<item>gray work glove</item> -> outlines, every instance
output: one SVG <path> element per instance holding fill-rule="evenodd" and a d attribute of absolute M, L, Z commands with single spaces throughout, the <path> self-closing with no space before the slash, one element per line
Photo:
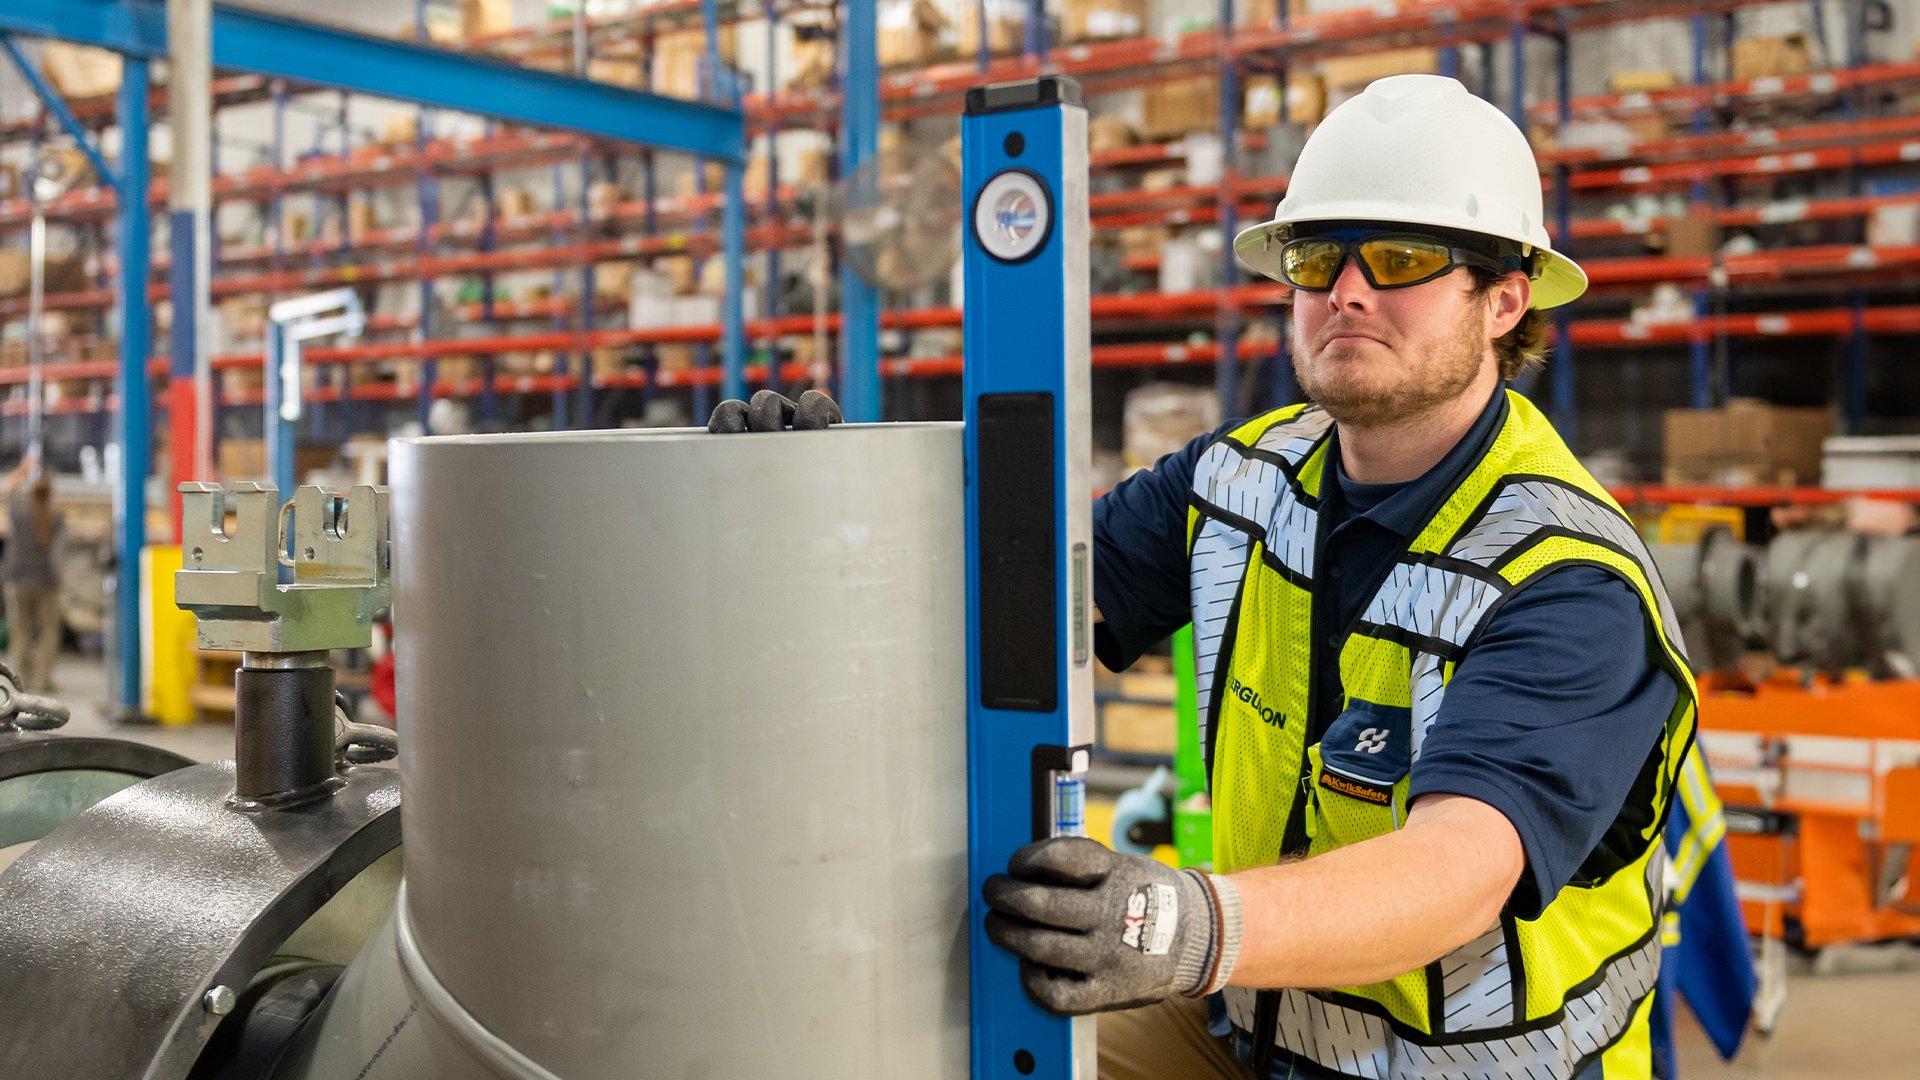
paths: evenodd
<path fill-rule="evenodd" d="M 1177 871 L 1149 858 L 1115 852 L 1088 838 L 1060 837 L 1029 844 L 1011 857 L 1007 874 L 992 876 L 983 885 L 983 898 L 991 910 L 984 923 L 989 940 L 1021 957 L 1022 984 L 1035 1003 L 1056 1014 L 1075 1015 L 1138 1007 L 1178 994 L 1197 996 L 1224 986 L 1239 947 L 1240 899 L 1230 882 L 1191 870 Z"/>

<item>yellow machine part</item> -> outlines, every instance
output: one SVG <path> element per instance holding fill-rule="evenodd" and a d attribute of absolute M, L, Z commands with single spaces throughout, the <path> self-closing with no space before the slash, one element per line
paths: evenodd
<path fill-rule="evenodd" d="M 162 724 L 191 724 L 197 719 L 190 691 L 196 678 L 196 617 L 176 605 L 174 589 L 175 573 L 182 568 L 182 551 L 179 545 L 152 545 L 141 552 L 143 593 L 140 602 L 143 667 L 143 714 Z"/>

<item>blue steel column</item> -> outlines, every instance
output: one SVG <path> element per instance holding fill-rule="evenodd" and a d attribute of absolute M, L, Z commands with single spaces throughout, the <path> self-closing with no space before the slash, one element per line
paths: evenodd
<path fill-rule="evenodd" d="M 880 118 L 876 4 L 849 3 L 841 33 L 845 62 L 841 88 L 842 116 L 839 146 L 841 177 L 849 177 L 876 153 Z M 847 420 L 854 422 L 877 422 L 883 415 L 882 386 L 879 374 L 879 298 L 876 290 L 862 279 L 843 261 L 840 273 L 842 325 L 840 401 Z M 1037 29 L 1031 20 L 1028 29 L 1030 43 Z"/>
<path fill-rule="evenodd" d="M 1848 364 L 1845 431 L 1847 435 L 1858 435 L 1863 433 L 1868 381 L 1869 338 L 1865 323 L 1866 307 L 1864 296 L 1856 292 L 1850 299 L 1851 325 L 1848 342 Z"/>
<path fill-rule="evenodd" d="M 725 162 L 722 216 L 723 296 L 721 306 L 722 339 L 721 343 L 722 397 L 742 400 L 746 395 L 744 374 L 746 346 L 742 308 L 745 276 L 745 220 L 744 171 L 748 136 L 743 128 L 739 151 Z M 719 51 L 717 15 L 714 0 L 702 0 L 707 65 L 710 72 L 709 99 L 716 97 L 736 111 L 742 103 L 739 82 L 734 71 L 725 63 Z M 769 374 L 769 385 L 778 385 L 777 370 Z"/>
<path fill-rule="evenodd" d="M 147 108 L 149 69 L 145 58 L 126 56 L 117 101 L 117 118 L 121 133 L 118 206 L 119 304 L 121 323 L 116 386 L 119 406 L 116 436 L 121 447 L 120 474 L 114 488 L 118 569 L 116 597 L 116 635 L 120 668 L 116 697 L 117 711 L 124 716 L 137 713 L 142 703 L 140 604 L 142 592 L 141 557 L 145 544 L 146 487 L 150 463 L 151 402 L 148 369 L 150 314 L 148 284 L 151 270 L 150 245 L 148 119 Z"/>
<path fill-rule="evenodd" d="M 1222 160 L 1216 196 L 1221 243 L 1221 278 L 1217 290 L 1215 319 L 1218 354 L 1216 362 L 1216 391 L 1220 398 L 1222 417 L 1237 416 L 1238 346 L 1240 335 L 1240 312 L 1228 293 L 1241 277 L 1233 243 L 1238 224 L 1238 175 L 1235 169 L 1240 118 L 1239 67 L 1231 48 L 1235 11 L 1234 0 L 1218 0 L 1217 15 L 1219 32 L 1218 79 L 1219 132 Z"/>
<path fill-rule="evenodd" d="M 418 111 L 415 142 L 419 163 L 416 176 L 418 212 L 419 218 L 416 249 L 422 264 L 419 269 L 419 312 L 415 329 L 415 340 L 423 344 L 432 341 L 436 330 L 433 319 L 435 289 L 433 278 L 426 272 L 425 261 L 433 255 L 431 234 L 438 217 L 438 184 L 427 161 L 427 151 L 434 138 L 434 111 L 423 107 Z M 434 396 L 434 385 L 437 379 L 437 360 L 423 355 L 418 361 L 418 388 L 417 417 L 423 431 L 431 434 L 428 419 Z M 416 0 L 416 33 L 420 41 L 428 40 L 426 25 L 427 0 Z"/>
<path fill-rule="evenodd" d="M 1552 418 L 1563 439 L 1573 446 L 1577 437 L 1577 427 L 1575 347 L 1571 339 L 1571 317 L 1563 307 L 1556 310 L 1554 321 L 1556 332 L 1554 352 L 1550 367 Z M 1562 15 L 1556 38 L 1556 116 L 1562 129 L 1571 118 L 1570 37 L 1566 21 Z M 1563 248 L 1569 245 L 1572 216 L 1571 167 L 1565 163 L 1555 166 L 1555 197 L 1556 243 Z"/>
<path fill-rule="evenodd" d="M 496 354 L 490 352 L 483 355 L 480 361 L 482 384 L 480 388 L 478 426 L 481 431 L 490 430 L 498 416 L 499 404 L 495 381 L 497 373 Z M 497 207 L 494 174 L 488 170 L 479 176 L 479 188 L 482 201 L 483 217 L 478 250 L 489 254 L 496 249 Z M 481 320 L 487 322 L 490 333 L 497 333 L 496 280 L 494 272 L 489 268 L 481 274 Z"/>
<path fill-rule="evenodd" d="M 287 361 L 288 337 L 285 328 L 269 318 L 266 329 L 264 388 L 263 433 L 270 480 L 284 498 L 291 498 L 297 479 L 296 459 L 297 441 L 294 425 L 281 416 L 280 410 L 285 399 L 283 373 Z"/>
<path fill-rule="evenodd" d="M 1275 315 L 1277 330 L 1274 353 L 1267 359 L 1265 379 L 1266 392 L 1264 406 L 1270 407 L 1295 401 L 1299 397 L 1292 370 L 1289 345 L 1290 327 L 1290 309 L 1282 307 Z M 1279 48 L 1275 71 L 1280 96 L 1282 120 L 1288 115 L 1288 92 L 1290 84 L 1291 44 Z M 1277 0 L 1277 25 L 1283 29 L 1290 27 L 1291 0 Z"/>
<path fill-rule="evenodd" d="M 766 189 L 763 199 L 763 224 L 771 227 L 780 223 L 779 112 L 770 111 L 766 139 Z M 782 251 L 778 241 L 766 246 L 761 291 L 761 318 L 772 320 L 782 313 L 781 303 Z M 773 0 L 762 0 L 762 15 L 767 27 L 764 63 L 769 96 L 776 93 L 778 86 L 777 41 L 778 11 Z M 769 343 L 768 354 L 770 358 L 766 381 L 769 386 L 778 383 L 779 358 L 777 343 Z"/>
<path fill-rule="evenodd" d="M 1852 316 L 1848 342 L 1848 357 L 1846 387 L 1846 433 L 1850 435 L 1862 434 L 1868 377 L 1869 340 L 1865 322 L 1866 299 L 1864 293 L 1856 289 L 1850 292 L 1849 300 Z M 1858 2 L 1847 5 L 1845 66 L 1850 70 L 1865 63 L 1866 4 Z M 1859 198 L 1866 188 L 1856 159 L 1848 165 L 1848 196 Z M 1844 114 L 1852 115 L 1862 92 L 1856 88 L 1842 98 Z"/>
<path fill-rule="evenodd" d="M 552 272 L 552 294 L 557 303 L 551 320 L 555 333 L 566 333 L 572 321 L 564 306 L 566 273 L 564 268 L 556 265 Z M 551 393 L 552 408 L 551 427 L 557 431 L 569 427 L 569 396 L 562 383 L 556 383 Z M 556 164 L 550 169 L 552 205 L 557 214 L 565 205 L 565 190 L 563 166 Z M 571 373 L 570 350 L 563 348 L 555 351 L 553 374 L 562 380 Z M 552 232 L 553 240 L 556 245 L 564 243 L 571 237 L 565 224 L 556 224 Z"/>
<path fill-rule="evenodd" d="M 1710 344 L 1697 329 L 1692 337 L 1689 352 L 1690 401 L 1693 408 L 1706 408 L 1712 404 L 1712 352 Z M 1690 19 L 1691 61 L 1691 83 L 1697 89 L 1707 84 L 1706 57 L 1708 33 L 1708 15 L 1696 14 Z M 1708 293 L 1703 289 L 1694 289 L 1690 296 L 1696 323 L 1704 322 L 1708 314 Z M 1690 206 L 1698 212 L 1709 201 L 1708 188 L 1704 181 L 1695 181 L 1690 188 Z M 1691 115 L 1691 131 L 1696 135 L 1704 134 L 1708 126 L 1707 109 L 1697 104 Z M 1732 376 L 1729 371 L 1728 380 L 1730 390 Z"/>

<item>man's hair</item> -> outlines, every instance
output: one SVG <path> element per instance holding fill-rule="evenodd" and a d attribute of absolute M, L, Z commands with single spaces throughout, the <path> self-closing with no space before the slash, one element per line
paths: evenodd
<path fill-rule="evenodd" d="M 1528 308 L 1514 328 L 1493 342 L 1500 379 L 1511 381 L 1528 368 L 1544 364 L 1548 347 L 1549 323 L 1546 313 L 1536 308 Z M 1506 275 L 1498 272 L 1477 267 L 1469 267 L 1473 282 L 1473 294 L 1477 299 L 1486 297 Z"/>

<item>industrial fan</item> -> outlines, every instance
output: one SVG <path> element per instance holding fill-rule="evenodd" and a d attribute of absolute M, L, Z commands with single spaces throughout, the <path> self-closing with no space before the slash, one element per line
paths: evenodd
<path fill-rule="evenodd" d="M 830 218 L 838 223 L 844 260 L 862 280 L 883 291 L 905 291 L 933 282 L 949 272 L 959 254 L 960 178 L 957 166 L 936 146 L 909 146 L 881 151 L 835 185 L 829 203 Z"/>

